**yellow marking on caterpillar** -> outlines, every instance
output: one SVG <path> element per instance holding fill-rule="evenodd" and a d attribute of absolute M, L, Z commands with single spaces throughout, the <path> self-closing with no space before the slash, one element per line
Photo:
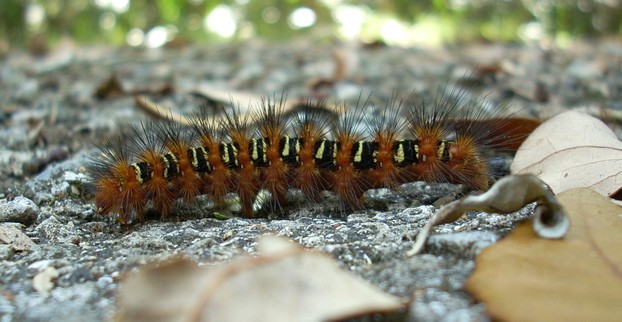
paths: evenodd
<path fill-rule="evenodd" d="M 404 143 L 402 142 L 401 141 L 398 145 L 398 148 L 396 152 L 393 157 L 396 163 L 402 163 L 405 159 L 404 147 Z"/>
<path fill-rule="evenodd" d="M 134 163 L 130 165 L 133 168 L 136 175 L 136 180 L 141 184 L 143 183 L 142 176 L 142 172 L 138 164 Z"/>
<path fill-rule="evenodd" d="M 444 152 L 446 147 L 446 143 L 445 142 L 441 142 L 438 148 L 437 153 L 437 157 L 442 160 Z"/>
<path fill-rule="evenodd" d="M 354 163 L 361 163 L 362 161 L 362 155 L 363 151 L 364 141 L 361 141 L 357 142 L 357 150 L 353 160 Z"/>

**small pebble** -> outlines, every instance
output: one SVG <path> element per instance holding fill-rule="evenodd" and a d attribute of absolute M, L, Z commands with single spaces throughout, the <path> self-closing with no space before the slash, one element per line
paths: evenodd
<path fill-rule="evenodd" d="M 39 211 L 39 207 L 31 200 L 22 196 L 16 196 L 13 200 L 9 201 L 4 200 L 0 201 L 0 222 L 18 222 L 28 226 L 35 222 Z"/>

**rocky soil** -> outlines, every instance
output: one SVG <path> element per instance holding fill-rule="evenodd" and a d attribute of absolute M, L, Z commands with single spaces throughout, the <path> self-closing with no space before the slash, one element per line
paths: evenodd
<path fill-rule="evenodd" d="M 128 273 L 181 254 L 202 263 L 223 263 L 242 253 L 255 253 L 256 237 L 269 233 L 285 236 L 306 247 L 326 252 L 346 268 L 388 292 L 414 301 L 399 319 L 423 321 L 487 320 L 485 305 L 477 303 L 463 290 L 464 282 L 473 269 L 476 254 L 508 233 L 519 221 L 530 215 L 531 207 L 507 216 L 472 213 L 455 223 L 440 226 L 430 240 L 424 254 L 405 259 L 404 254 L 412 245 L 417 231 L 439 206 L 465 194 L 465 187 L 449 184 L 408 183 L 393 191 L 382 189 L 366 193 L 367 210 L 343 213 L 333 199 L 321 204 L 308 202 L 292 191 L 293 205 L 286 208 L 287 217 L 217 219 L 206 206 L 179 204 L 177 214 L 169 221 L 151 220 L 122 228 L 112 216 L 97 216 L 92 199 L 94 188 L 87 169 L 89 158 L 97 156 L 96 144 L 118 133 L 120 128 L 149 118 L 135 106 L 132 93 L 143 92 L 164 106 L 189 114 L 209 101 L 202 95 L 191 94 L 198 86 L 271 95 L 285 93 L 290 97 L 323 97 L 348 102 L 370 95 L 376 103 L 396 95 L 403 98 L 410 93 L 433 100 L 435 90 L 449 81 L 469 88 L 472 95 L 486 94 L 482 104 L 507 102 L 515 114 L 545 119 L 566 109 L 581 109 L 607 120 L 618 134 L 622 104 L 622 44 L 613 40 L 579 44 L 569 49 L 544 49 L 532 46 L 478 44 L 442 49 L 406 49 L 381 47 L 320 45 L 301 40 L 283 44 L 256 42 L 205 47 L 194 46 L 156 50 L 63 47 L 41 58 L 22 52 L 9 53 L 0 64 L 0 296 L 0 321 L 101 321 L 115 316 L 115 291 Z M 114 74 L 125 90 L 98 99 L 98 87 Z M 38 285 L 35 276 L 51 267 L 57 276 L 50 285 Z M 21 231 L 28 237 L 9 245 L 6 231 Z M 390 317 L 374 316 L 373 321 L 384 321 Z"/>

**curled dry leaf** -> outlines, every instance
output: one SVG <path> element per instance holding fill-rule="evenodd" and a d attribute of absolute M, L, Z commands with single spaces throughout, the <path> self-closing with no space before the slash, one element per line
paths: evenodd
<path fill-rule="evenodd" d="M 253 258 L 242 258 L 227 264 L 209 268 L 200 268 L 188 260 L 178 260 L 165 263 L 155 268 L 145 269 L 129 278 L 121 285 L 117 300 L 117 320 L 123 321 L 321 321 L 341 319 L 369 313 L 395 311 L 403 305 L 400 299 L 385 293 L 339 267 L 331 258 L 319 253 L 305 250 L 291 242 L 274 238 L 260 241 L 261 256 Z"/>
<path fill-rule="evenodd" d="M 406 255 L 410 257 L 418 253 L 422 250 L 430 232 L 434 226 L 455 221 L 466 212 L 474 210 L 505 214 L 517 211 L 529 203 L 538 202 L 534 213 L 533 230 L 539 237 L 552 239 L 563 237 L 567 231 L 570 223 L 562 208 L 553 194 L 540 179 L 532 175 L 515 175 L 504 177 L 497 182 L 484 194 L 468 196 L 445 205 L 436 212 L 419 232 L 413 248 Z"/>
<path fill-rule="evenodd" d="M 585 187 L 590 188 L 606 196 L 610 196 L 622 187 L 622 144 L 608 127 L 598 119 L 580 112 L 570 111 L 561 114 L 549 120 L 536 129 L 525 141 L 518 151 L 511 166 L 511 172 L 515 174 L 522 174 L 531 173 L 538 176 L 549 185 L 555 193 L 578 187 Z"/>
<path fill-rule="evenodd" d="M 548 240 L 536 238 L 526 222 L 520 225 L 506 238 L 482 251 L 476 259 L 476 270 L 467 282 L 466 287 L 478 300 L 484 302 L 493 320 L 510 321 L 622 321 L 622 247 L 622 216 L 622 208 L 590 189 L 580 188 L 563 192 L 557 196 L 573 223 L 566 237 L 562 240 Z"/>

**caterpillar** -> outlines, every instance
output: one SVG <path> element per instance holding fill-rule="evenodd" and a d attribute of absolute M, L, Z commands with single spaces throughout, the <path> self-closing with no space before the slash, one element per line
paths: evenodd
<path fill-rule="evenodd" d="M 517 139 L 518 135 L 509 128 L 509 117 L 503 116 L 499 107 L 489 114 L 475 108 L 476 102 L 464 99 L 464 95 L 455 92 L 445 97 L 438 95 L 431 104 L 412 95 L 403 101 L 393 98 L 374 116 L 365 115 L 370 100 L 359 100 L 354 109 L 350 109 L 344 104 L 340 105 L 341 115 L 338 120 L 327 119 L 317 103 L 305 111 L 288 118 L 282 109 L 283 99 L 265 99 L 252 112 L 227 111 L 220 122 L 215 122 L 205 113 L 199 113 L 190 120 L 190 130 L 174 122 L 146 122 L 123 133 L 115 139 L 104 144 L 90 166 L 96 188 L 95 201 L 98 214 L 117 213 L 120 224 L 127 224 L 136 219 L 143 223 L 147 209 L 153 209 L 164 219 L 172 214 L 175 200 L 192 201 L 196 196 L 206 194 L 219 206 L 223 206 L 226 194 L 233 193 L 238 195 L 243 217 L 254 217 L 253 204 L 261 189 L 270 192 L 273 207 L 279 208 L 287 203 L 286 193 L 290 189 L 300 189 L 305 196 L 317 200 L 322 191 L 333 191 L 349 209 L 361 209 L 363 205 L 362 194 L 370 188 L 394 188 L 399 184 L 415 181 L 462 183 L 472 189 L 483 190 L 488 188 L 490 171 L 487 162 L 487 151 Z M 496 117 L 494 122 L 481 122 L 491 116 Z M 450 99 L 457 94 L 459 100 Z"/>

